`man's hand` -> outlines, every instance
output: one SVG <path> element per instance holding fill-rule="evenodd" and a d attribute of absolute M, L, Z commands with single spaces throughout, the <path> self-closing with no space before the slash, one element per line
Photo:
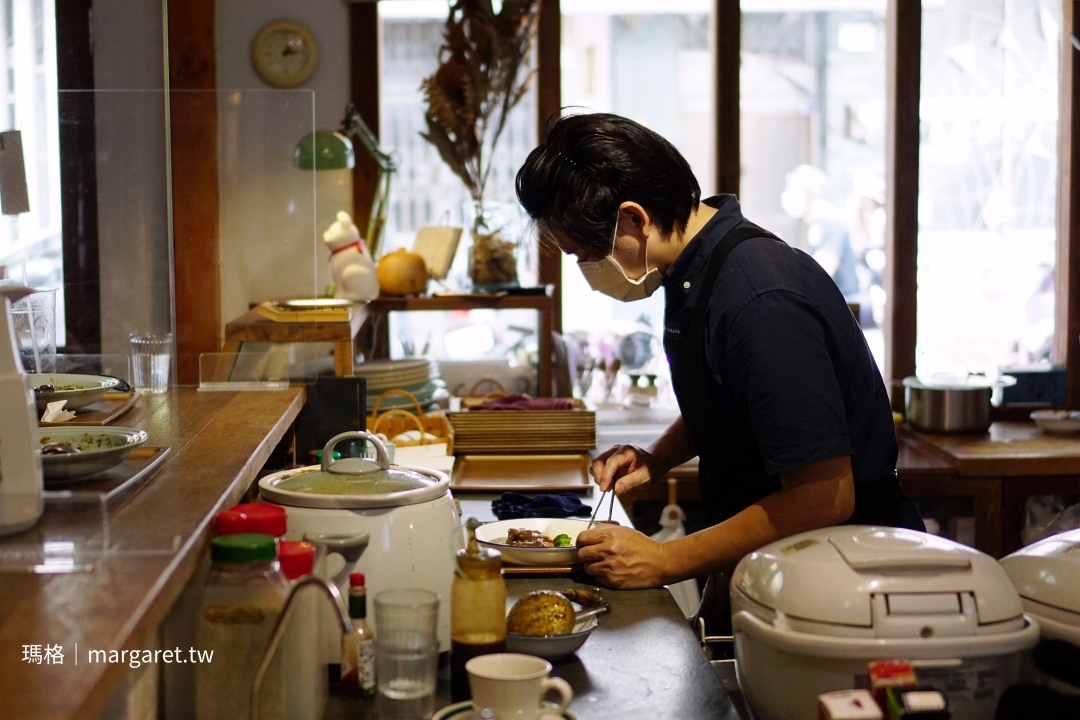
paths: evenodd
<path fill-rule="evenodd" d="M 601 524 L 579 534 L 577 538 L 578 558 L 584 565 L 585 571 L 596 578 L 601 584 L 620 589 L 634 589 L 658 587 L 666 582 L 666 547 L 634 529 L 611 524 Z"/>
<path fill-rule="evenodd" d="M 596 457 L 591 463 L 590 472 L 600 489 L 606 492 L 614 486 L 616 494 L 621 494 L 633 488 L 647 483 L 653 480 L 654 476 L 651 469 L 652 457 L 650 453 L 638 447 L 630 445 L 616 445 Z"/>

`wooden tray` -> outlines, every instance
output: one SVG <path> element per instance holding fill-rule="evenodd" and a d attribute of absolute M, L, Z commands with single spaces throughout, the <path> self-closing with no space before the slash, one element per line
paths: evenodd
<path fill-rule="evenodd" d="M 108 470 L 82 478 L 59 481 L 48 481 L 45 486 L 47 492 L 54 491 L 77 490 L 81 492 L 97 492 L 102 494 L 107 502 L 112 502 L 132 492 L 155 473 L 170 451 L 170 448 L 143 447 L 134 448 L 122 463 Z"/>
<path fill-rule="evenodd" d="M 537 492 L 588 491 L 593 486 L 588 472 L 591 460 L 586 454 L 532 454 L 478 455 L 459 455 L 454 464 L 450 486 L 451 492 Z"/>
<path fill-rule="evenodd" d="M 39 426 L 65 426 L 78 425 L 103 426 L 111 423 L 131 409 L 137 402 L 141 394 L 135 391 L 128 393 L 107 393 L 97 402 L 75 410 L 76 415 L 73 419 L 63 422 L 43 422 L 39 420 Z"/>

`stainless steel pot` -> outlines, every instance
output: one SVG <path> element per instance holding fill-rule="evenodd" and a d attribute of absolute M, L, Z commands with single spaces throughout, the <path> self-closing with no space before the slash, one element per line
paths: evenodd
<path fill-rule="evenodd" d="M 914 376 L 904 378 L 906 419 L 916 429 L 930 432 L 957 433 L 987 431 L 991 422 L 990 413 L 995 391 L 1010 383 L 1011 378 L 1004 377 L 998 380 L 992 380 L 982 376 L 971 376 L 945 381 L 926 381 Z"/>

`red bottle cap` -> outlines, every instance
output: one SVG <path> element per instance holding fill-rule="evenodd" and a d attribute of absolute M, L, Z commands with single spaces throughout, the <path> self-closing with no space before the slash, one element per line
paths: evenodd
<path fill-rule="evenodd" d="M 234 509 L 230 509 L 219 513 L 215 516 L 213 531 L 215 535 L 230 535 L 243 533 L 247 531 L 247 516 L 243 513 Z"/>
<path fill-rule="evenodd" d="M 294 580 L 313 573 L 314 568 L 316 549 L 313 544 L 303 541 L 289 541 L 281 540 L 278 545 L 278 558 L 281 570 L 287 579 Z"/>
<path fill-rule="evenodd" d="M 247 503 L 234 506 L 231 510 L 242 512 L 247 518 L 247 532 L 260 533 L 280 537 L 285 535 L 287 524 L 287 516 L 285 508 L 269 503 L 260 502 L 256 503 Z"/>
<path fill-rule="evenodd" d="M 365 587 L 365 577 L 364 573 L 358 572 L 350 573 L 349 578 L 351 587 Z"/>

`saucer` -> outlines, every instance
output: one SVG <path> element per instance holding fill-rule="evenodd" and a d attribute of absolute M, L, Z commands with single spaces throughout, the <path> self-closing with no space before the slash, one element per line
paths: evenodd
<path fill-rule="evenodd" d="M 465 701 L 447 706 L 439 710 L 432 716 L 431 720 L 473 720 L 480 717 L 471 701 Z M 542 710 L 538 720 L 579 720 L 577 715 L 568 709 L 561 715 L 557 713 L 557 705 L 545 701 L 542 706 Z"/>

